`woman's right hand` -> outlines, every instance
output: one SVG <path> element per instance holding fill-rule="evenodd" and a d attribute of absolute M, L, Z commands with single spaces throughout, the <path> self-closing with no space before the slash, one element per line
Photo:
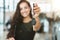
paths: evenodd
<path fill-rule="evenodd" d="M 8 39 L 6 40 L 16 40 L 12 37 Z"/>

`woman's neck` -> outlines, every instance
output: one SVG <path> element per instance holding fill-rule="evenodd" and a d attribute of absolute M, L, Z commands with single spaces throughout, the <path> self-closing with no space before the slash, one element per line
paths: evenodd
<path fill-rule="evenodd" d="M 33 19 L 29 16 L 24 18 L 23 19 L 23 23 L 28 23 Z"/>

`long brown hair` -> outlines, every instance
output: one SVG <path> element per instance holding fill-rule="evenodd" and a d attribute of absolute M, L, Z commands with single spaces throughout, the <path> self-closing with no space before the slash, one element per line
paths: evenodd
<path fill-rule="evenodd" d="M 15 37 L 15 33 L 16 25 L 19 25 L 17 24 L 21 25 L 22 22 L 23 24 L 23 17 L 21 16 L 20 9 L 19 5 L 23 2 L 26 2 L 31 9 L 30 3 L 29 2 L 25 0 L 23 0 L 19 1 L 19 3 L 17 5 L 17 7 L 14 15 L 12 20 L 11 21 L 11 27 L 9 32 L 7 36 L 7 38 L 12 37 L 10 36 Z M 32 14 L 30 9 L 30 16 L 32 19 Z"/>
<path fill-rule="evenodd" d="M 19 0 L 19 4 L 18 2 L 17 7 L 14 15 L 11 23 L 14 25 L 19 24 L 17 23 L 22 23 L 23 21 L 23 17 L 21 16 L 20 9 L 19 5 L 23 2 L 26 2 L 27 4 L 30 8 L 31 9 L 30 3 L 29 2 L 25 0 L 21 0 L 20 2 Z M 32 13 L 30 9 L 30 16 L 32 19 Z"/>

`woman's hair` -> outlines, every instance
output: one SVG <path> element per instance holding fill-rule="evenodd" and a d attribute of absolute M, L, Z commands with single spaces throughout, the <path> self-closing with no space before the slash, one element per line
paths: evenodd
<path fill-rule="evenodd" d="M 13 24 L 11 25 L 17 25 L 15 24 L 22 23 L 23 22 L 23 18 L 20 12 L 20 8 L 19 5 L 24 2 L 28 3 L 27 4 L 30 8 L 30 14 L 29 14 L 32 19 L 32 14 L 31 10 L 32 10 L 29 2 L 25 0 L 23 0 L 19 1 L 19 3 L 17 5 L 17 7 L 14 15 L 11 23 Z"/>
<path fill-rule="evenodd" d="M 17 7 L 14 15 L 11 21 L 11 27 L 9 32 L 7 36 L 7 38 L 12 37 L 16 36 L 15 35 L 15 31 L 14 31 L 16 27 L 15 26 L 19 24 L 21 25 L 22 22 L 23 24 L 23 18 L 20 12 L 20 8 L 19 5 L 24 2 L 28 3 L 27 4 L 30 8 L 30 14 L 29 14 L 32 19 L 31 8 L 30 3 L 29 2 L 25 0 L 21 0 L 20 2 L 19 0 L 19 4 L 18 2 Z"/>

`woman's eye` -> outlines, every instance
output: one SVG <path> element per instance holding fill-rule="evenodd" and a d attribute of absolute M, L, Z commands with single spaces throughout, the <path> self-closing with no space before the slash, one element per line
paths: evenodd
<path fill-rule="evenodd" d="M 27 7 L 23 7 L 25 8 L 20 8 L 20 10 L 23 10 L 29 8 Z"/>
<path fill-rule="evenodd" d="M 19 9 L 22 10 L 22 8 Z"/>
<path fill-rule="evenodd" d="M 27 9 L 27 7 L 24 8 Z"/>

